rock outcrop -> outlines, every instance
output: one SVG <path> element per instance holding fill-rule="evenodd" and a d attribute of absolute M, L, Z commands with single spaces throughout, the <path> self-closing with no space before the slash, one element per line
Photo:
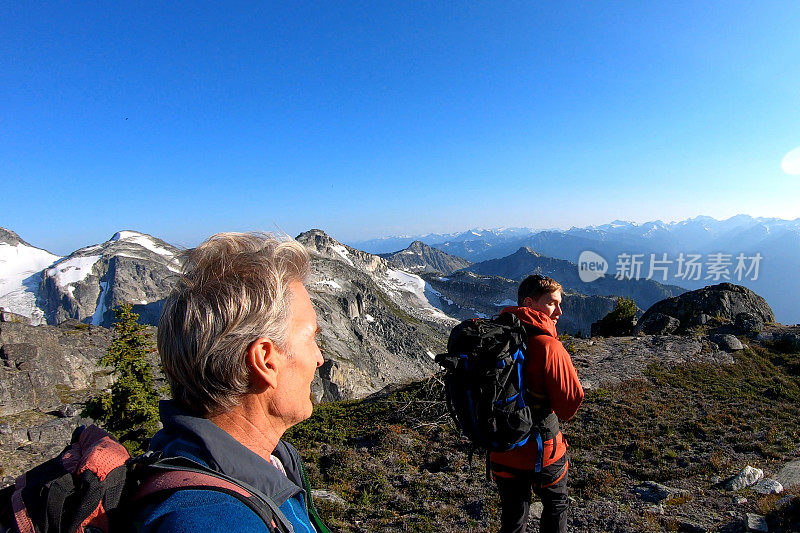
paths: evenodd
<path fill-rule="evenodd" d="M 446 333 L 455 321 L 429 302 L 438 298 L 424 279 L 393 267 L 386 259 L 354 249 L 340 243 L 320 230 L 312 230 L 298 236 L 297 240 L 308 249 L 312 257 L 312 267 L 308 285 L 322 330 L 320 344 L 326 361 L 313 385 L 315 394 L 320 401 L 362 397 L 375 392 L 390 384 L 426 377 L 438 368 L 432 360 L 434 354 L 444 350 Z"/>
<path fill-rule="evenodd" d="M 34 409 L 42 411 L 54 410 L 69 400 L 74 391 L 84 391 L 88 389 L 103 389 L 111 384 L 109 370 L 98 366 L 98 361 L 105 353 L 111 341 L 111 332 L 104 328 L 97 328 L 71 321 L 58 327 L 50 326 L 33 326 L 16 323 L 0 323 L 0 416 L 9 416 Z"/>
<path fill-rule="evenodd" d="M 775 317 L 770 307 L 764 299 L 746 287 L 724 283 L 692 291 L 660 301 L 650 307 L 640 319 L 636 329 L 636 333 L 651 334 L 669 334 L 675 332 L 682 333 L 692 326 L 700 324 L 703 315 L 734 324 L 749 323 L 748 330 L 741 333 L 749 333 L 757 326 L 751 326 L 754 322 L 760 324 L 775 322 Z"/>

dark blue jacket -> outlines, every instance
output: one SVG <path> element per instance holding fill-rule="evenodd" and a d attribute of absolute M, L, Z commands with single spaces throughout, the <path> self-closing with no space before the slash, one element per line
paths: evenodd
<path fill-rule="evenodd" d="M 192 416 L 184 412 L 172 401 L 161 401 L 160 414 L 164 427 L 151 439 L 150 450 L 163 452 L 166 457 L 186 457 L 249 485 L 273 500 L 291 523 L 296 533 L 316 533 L 306 507 L 307 494 L 303 482 L 301 460 L 295 448 L 281 439 L 273 453 L 284 465 L 286 477 L 274 466 L 244 446 L 208 419 Z M 144 507 L 136 516 L 139 531 L 143 533 L 196 533 L 203 531 L 234 533 L 268 532 L 266 525 L 249 507 L 232 496 L 211 490 L 179 490 L 159 503 Z"/>

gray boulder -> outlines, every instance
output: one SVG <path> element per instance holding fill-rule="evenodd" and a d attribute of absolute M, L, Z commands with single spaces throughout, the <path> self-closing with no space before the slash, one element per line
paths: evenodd
<path fill-rule="evenodd" d="M 746 517 L 747 519 L 747 526 L 748 530 L 753 531 L 767 533 L 769 530 L 766 520 L 763 516 L 751 513 L 747 513 Z"/>
<path fill-rule="evenodd" d="M 722 349 L 726 351 L 731 352 L 738 351 L 744 349 L 744 347 L 740 340 L 733 335 L 729 334 L 716 334 L 718 335 L 713 335 L 709 338 L 715 343 Z"/>
<path fill-rule="evenodd" d="M 723 283 L 684 293 L 678 296 L 659 301 L 648 309 L 641 318 L 637 327 L 637 332 L 647 333 L 653 315 L 661 314 L 679 320 L 680 327 L 675 331 L 682 332 L 699 321 L 701 315 L 706 315 L 734 323 L 739 315 L 743 313 L 750 316 L 739 318 L 740 324 L 753 322 L 753 327 L 768 322 L 775 322 L 775 317 L 773 311 L 764 299 L 746 287 L 727 283 Z M 655 323 L 663 324 L 665 320 L 661 319 Z"/>
<path fill-rule="evenodd" d="M 777 481 L 773 479 L 763 479 L 759 481 L 752 487 L 754 491 L 760 494 L 780 494 L 783 490 L 783 486 Z"/>
<path fill-rule="evenodd" d="M 636 334 L 655 335 L 668 335 L 674 333 L 680 327 L 681 322 L 672 316 L 656 312 L 651 314 L 646 313 L 638 323 L 635 329 Z"/>
<path fill-rule="evenodd" d="M 634 492 L 644 501 L 657 504 L 663 502 L 679 497 L 689 496 L 689 490 L 673 488 L 651 481 L 647 481 L 634 488 Z"/>
<path fill-rule="evenodd" d="M 738 474 L 728 480 L 725 484 L 725 488 L 730 491 L 734 491 L 751 486 L 763 478 L 763 471 L 760 469 L 752 467 L 748 465 Z"/>
<path fill-rule="evenodd" d="M 800 334 L 792 333 L 781 333 L 783 334 L 774 335 L 773 340 L 776 348 L 788 353 L 800 351 Z"/>
<path fill-rule="evenodd" d="M 787 488 L 791 487 L 800 486 L 800 459 L 797 459 L 786 464 L 776 476 L 774 476 L 775 480 L 781 483 L 783 487 Z"/>

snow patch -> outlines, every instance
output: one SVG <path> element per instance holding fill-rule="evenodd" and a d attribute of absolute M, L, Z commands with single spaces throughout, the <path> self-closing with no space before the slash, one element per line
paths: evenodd
<path fill-rule="evenodd" d="M 498 307 L 503 307 L 516 306 L 517 304 L 518 303 L 510 299 L 506 299 L 506 300 L 492 304 Z"/>
<path fill-rule="evenodd" d="M 44 316 L 42 312 L 36 305 L 36 301 L 41 277 L 35 275 L 62 258 L 44 250 L 19 243 L 13 246 L 5 243 L 0 243 L 0 306 L 14 313 L 31 318 Z"/>
<path fill-rule="evenodd" d="M 91 324 L 97 326 L 101 325 L 103 316 L 107 309 L 106 302 L 106 295 L 108 287 L 108 281 L 101 281 L 100 284 L 101 290 L 98 299 L 96 307 L 91 320 Z"/>
<path fill-rule="evenodd" d="M 331 287 L 335 289 L 342 289 L 341 285 L 336 282 L 337 281 L 329 280 L 321 280 L 323 281 L 318 281 L 313 284 L 318 285 L 325 285 Z"/>
<path fill-rule="evenodd" d="M 116 241 L 124 240 L 124 241 L 136 244 L 157 254 L 170 257 L 173 257 L 175 254 L 167 249 L 157 245 L 151 237 L 137 232 L 129 231 L 122 231 L 116 233 L 111 240 Z"/>
<path fill-rule="evenodd" d="M 100 260 L 101 256 L 82 256 L 69 258 L 60 261 L 46 271 L 46 275 L 52 277 L 59 287 L 67 289 L 72 297 L 74 289 L 73 284 L 84 280 L 87 276 L 91 274 L 93 266 Z"/>
<path fill-rule="evenodd" d="M 427 350 L 426 353 L 431 359 L 435 359 L 435 354 L 433 353 L 429 350 Z"/>
<path fill-rule="evenodd" d="M 375 318 L 369 314 L 365 314 L 364 317 L 369 323 L 375 322 Z"/>
<path fill-rule="evenodd" d="M 435 318 L 448 320 L 451 318 L 430 302 L 429 294 L 436 298 L 441 294 L 434 289 L 418 275 L 413 274 L 400 270 L 388 269 L 387 274 L 388 280 L 392 288 L 413 294 L 424 306 L 422 311 L 426 312 Z"/>
<path fill-rule="evenodd" d="M 334 251 L 334 252 L 341 256 L 350 266 L 355 266 L 352 260 L 348 257 L 349 253 L 345 246 L 341 245 L 335 245 L 331 247 Z"/>
<path fill-rule="evenodd" d="M 389 279 L 397 289 L 413 293 L 421 300 L 427 303 L 427 299 L 424 294 L 426 282 L 418 275 L 408 273 L 400 270 L 388 269 L 387 271 L 387 275 Z"/>

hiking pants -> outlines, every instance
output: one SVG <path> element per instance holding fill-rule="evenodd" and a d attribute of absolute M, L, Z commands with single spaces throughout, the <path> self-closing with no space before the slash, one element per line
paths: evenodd
<path fill-rule="evenodd" d="M 540 525 L 540 533 L 566 533 L 568 498 L 567 482 L 569 461 L 567 453 L 561 459 L 545 468 L 539 474 L 527 471 L 515 471 L 515 476 L 508 478 L 495 476 L 502 508 L 500 533 L 522 533 L 526 532 L 532 492 L 542 500 L 543 508 Z"/>

